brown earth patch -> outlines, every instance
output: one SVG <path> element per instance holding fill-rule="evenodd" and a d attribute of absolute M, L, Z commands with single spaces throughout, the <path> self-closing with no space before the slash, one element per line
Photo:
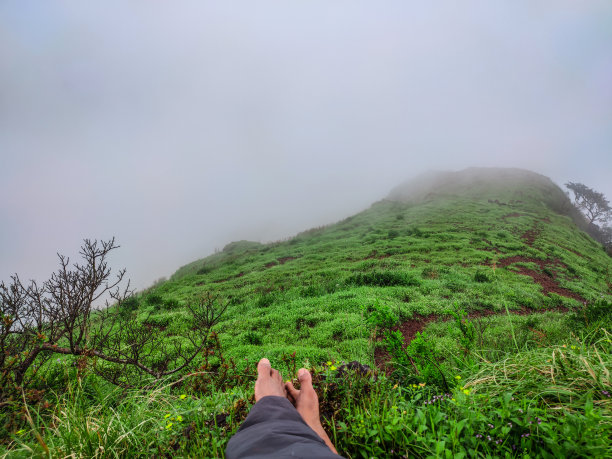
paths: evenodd
<path fill-rule="evenodd" d="M 541 286 L 544 294 L 555 293 L 561 296 L 572 298 L 584 303 L 586 300 L 578 294 L 568 289 L 559 286 L 555 279 L 550 277 L 546 274 L 522 267 L 518 267 L 519 269 L 518 273 L 524 275 L 530 276 L 533 280 Z"/>
<path fill-rule="evenodd" d="M 402 334 L 404 343 L 402 348 L 406 348 L 416 336 L 417 332 L 422 332 L 429 323 L 437 321 L 446 322 L 453 318 L 449 316 L 445 316 L 441 317 L 435 314 L 431 314 L 426 316 L 417 315 L 413 318 L 403 322 L 398 326 L 394 327 L 392 330 L 399 330 Z M 385 348 L 380 347 L 376 347 L 374 355 L 375 366 L 384 370 L 388 376 L 394 370 L 389 364 L 391 357 Z M 517 310 L 509 310 L 509 313 L 515 315 L 528 315 L 547 312 L 568 312 L 569 308 L 561 307 L 533 310 L 523 306 Z M 497 311 L 489 310 L 481 310 L 468 312 L 468 318 L 472 319 L 486 317 L 507 315 L 505 312 L 501 313 Z"/>
<path fill-rule="evenodd" d="M 405 321 L 401 323 L 397 326 L 393 327 L 392 331 L 400 331 L 402 334 L 404 343 L 403 347 L 405 348 L 415 337 L 417 333 L 422 331 L 430 323 L 438 319 L 437 315 L 432 314 L 425 316 L 417 315 L 413 318 Z M 386 364 L 392 359 L 386 349 L 377 347 L 374 354 L 375 365 L 381 369 L 384 365 L 387 375 L 391 374 L 392 369 Z"/>
<path fill-rule="evenodd" d="M 541 230 L 534 226 L 533 228 L 527 231 L 521 235 L 521 239 L 523 239 L 528 246 L 532 247 L 535 241 L 539 235 L 540 234 Z"/>
<path fill-rule="evenodd" d="M 503 220 L 504 220 L 508 218 L 514 218 L 524 216 L 526 216 L 526 214 L 518 213 L 519 212 L 514 212 L 505 215 L 500 218 Z"/>
<path fill-rule="evenodd" d="M 501 252 L 497 247 L 496 248 L 492 242 L 486 239 L 483 239 L 483 242 L 487 243 L 490 247 L 482 248 L 478 250 L 490 251 L 493 251 L 499 254 Z"/>
<path fill-rule="evenodd" d="M 286 256 L 288 257 L 283 257 L 279 258 L 275 261 L 270 262 L 264 265 L 265 268 L 268 269 L 275 266 L 280 265 L 282 265 L 289 261 L 296 259 L 296 257 L 290 256 Z"/>
<path fill-rule="evenodd" d="M 568 289 L 562 287 L 558 284 L 556 271 L 552 270 L 553 266 L 566 267 L 559 259 L 545 260 L 521 256 L 514 256 L 499 260 L 498 265 L 501 267 L 506 267 L 512 264 L 520 262 L 527 263 L 533 263 L 543 270 L 548 270 L 552 275 L 552 277 L 544 272 L 537 271 L 521 266 L 516 267 L 519 274 L 530 276 L 535 282 L 541 286 L 544 294 L 555 293 L 561 296 L 575 299 L 581 302 L 585 302 L 585 299 L 578 294 Z"/>
<path fill-rule="evenodd" d="M 286 257 L 282 257 L 277 259 L 278 263 L 282 265 L 289 261 L 296 259 L 297 258 L 292 256 L 288 256 Z"/>

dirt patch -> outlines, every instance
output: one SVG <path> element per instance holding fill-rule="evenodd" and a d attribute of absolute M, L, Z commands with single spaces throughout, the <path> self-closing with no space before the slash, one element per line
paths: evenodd
<path fill-rule="evenodd" d="M 586 300 L 578 294 L 568 289 L 562 287 L 558 284 L 556 271 L 553 270 L 553 267 L 566 267 L 559 259 L 545 260 L 520 256 L 514 256 L 499 260 L 498 266 L 505 267 L 519 262 L 535 264 L 545 272 L 536 271 L 522 266 L 516 266 L 519 274 L 530 276 L 535 282 L 541 286 L 544 294 L 555 293 L 561 296 L 575 299 L 581 302 Z"/>
<path fill-rule="evenodd" d="M 425 316 L 416 315 L 415 317 L 409 320 L 403 322 L 395 329 L 400 331 L 404 339 L 404 342 L 406 345 L 412 341 L 418 332 L 420 332 L 430 323 L 435 321 L 439 319 L 439 316 L 435 315 L 431 315 Z"/>
<path fill-rule="evenodd" d="M 399 330 L 402 334 L 404 343 L 402 348 L 406 348 L 416 336 L 417 332 L 422 332 L 429 323 L 437 321 L 445 322 L 453 319 L 449 315 L 440 317 L 434 314 L 424 316 L 418 315 L 411 319 L 403 322 L 398 326 L 394 327 L 393 330 Z M 386 375 L 390 375 L 393 369 L 389 364 L 391 357 L 385 348 L 380 347 L 376 347 L 374 354 L 374 361 L 377 368 L 384 370 Z M 561 307 L 533 310 L 523 306 L 517 310 L 509 310 L 509 314 L 525 316 L 538 313 L 551 312 L 568 312 L 569 308 Z M 472 319 L 495 316 L 503 316 L 507 313 L 490 310 L 481 310 L 468 312 L 468 318 Z"/>
<path fill-rule="evenodd" d="M 483 242 L 487 243 L 489 246 L 489 247 L 478 249 L 480 250 L 489 251 L 493 251 L 499 254 L 501 252 L 491 241 L 487 239 L 483 239 Z"/>
<path fill-rule="evenodd" d="M 505 215 L 500 218 L 503 220 L 504 220 L 508 218 L 514 218 L 524 216 L 526 216 L 526 214 L 518 213 L 519 212 L 514 212 Z"/>
<path fill-rule="evenodd" d="M 275 266 L 280 265 L 282 265 L 289 261 L 296 259 L 298 257 L 288 256 L 286 257 L 281 257 L 274 261 L 272 261 L 264 265 L 265 268 L 268 269 Z"/>
<path fill-rule="evenodd" d="M 415 315 L 415 317 L 400 323 L 398 326 L 393 327 L 392 331 L 400 331 L 402 334 L 404 343 L 403 347 L 405 348 L 415 337 L 417 333 L 423 331 L 428 324 L 439 319 L 439 316 L 432 314 L 427 316 Z M 374 360 L 377 367 L 381 368 L 385 367 L 385 371 L 388 376 L 392 370 L 389 365 L 385 365 L 391 360 L 389 353 L 383 348 L 377 347 L 375 350 Z"/>
<path fill-rule="evenodd" d="M 376 347 L 374 353 L 374 358 L 375 366 L 380 369 L 383 369 L 386 375 L 388 376 L 392 373 L 392 368 L 389 364 L 391 357 L 387 351 L 387 350 L 381 347 Z"/>
<path fill-rule="evenodd" d="M 532 248 L 533 244 L 541 232 L 541 230 L 534 226 L 533 228 L 527 231 L 521 235 L 521 239 L 523 239 L 526 244 Z"/>
<path fill-rule="evenodd" d="M 561 296 L 572 298 L 584 303 L 586 300 L 578 294 L 568 289 L 559 286 L 555 279 L 550 277 L 546 274 L 522 267 L 519 267 L 518 273 L 524 275 L 530 276 L 533 280 L 541 286 L 544 294 L 555 293 Z"/>
<path fill-rule="evenodd" d="M 381 254 L 379 253 L 375 250 L 374 250 L 370 252 L 370 254 L 364 259 L 382 259 L 387 258 L 391 256 L 390 254 Z"/>
<path fill-rule="evenodd" d="M 282 265 L 283 264 L 289 261 L 296 259 L 297 258 L 292 256 L 288 256 L 286 257 L 282 257 L 277 259 L 278 263 Z"/>

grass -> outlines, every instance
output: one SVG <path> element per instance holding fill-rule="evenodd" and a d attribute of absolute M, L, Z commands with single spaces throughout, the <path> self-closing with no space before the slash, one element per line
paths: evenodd
<path fill-rule="evenodd" d="M 181 268 L 168 280 L 138 294 L 129 306 L 145 321 L 175 341 L 190 327 L 185 305 L 206 291 L 230 301 L 228 308 L 217 328 L 224 358 L 235 362 L 231 370 L 236 378 L 222 381 L 202 374 L 184 375 L 178 386 L 167 380 L 148 391 L 124 390 L 109 386 L 92 373 L 79 374 L 68 357 L 48 362 L 35 389 L 42 391 L 38 402 L 29 406 L 33 422 L 29 424 L 19 411 L 5 419 L 0 455 L 10 457 L 45 456 L 48 447 L 51 457 L 222 457 L 226 442 L 245 417 L 253 401 L 253 364 L 265 355 L 288 379 L 299 366 L 312 367 L 329 433 L 345 457 L 564 457 L 612 457 L 608 441 L 612 426 L 610 398 L 611 258 L 566 216 L 558 213 L 563 197 L 546 182 L 526 181 L 519 186 L 507 183 L 468 186 L 416 202 L 380 201 L 361 213 L 330 226 L 310 229 L 288 240 L 267 244 L 239 240 L 210 256 Z M 380 356 L 385 341 L 377 341 L 372 313 L 376 309 L 389 311 L 393 327 L 428 320 L 419 330 L 450 385 L 448 391 L 410 370 L 385 374 Z M 354 359 L 375 370 L 366 376 L 331 369 Z M 474 330 L 462 332 L 451 312 L 465 311 Z M 551 279 L 556 289 L 545 290 L 542 279 Z"/>
<path fill-rule="evenodd" d="M 544 457 L 604 457 L 612 454 L 612 449 L 608 441 L 612 419 L 612 401 L 605 391 L 610 389 L 611 342 L 608 334 L 596 342 L 523 349 L 516 353 L 509 353 L 497 362 L 480 361 L 478 370 L 468 375 L 465 368 L 453 368 L 457 373 L 451 393 L 442 393 L 426 384 L 400 385 L 382 375 L 375 377 L 346 371 L 341 374 L 329 364 L 312 368 L 323 412 L 327 414 L 327 426 L 339 450 L 347 457 L 433 457 L 522 456 L 525 452 Z M 170 454 L 181 457 L 222 457 L 226 441 L 239 425 L 252 401 L 252 385 L 208 394 L 204 397 L 171 390 L 169 385 L 145 392 L 96 387 L 95 379 L 91 376 L 68 383 L 68 391 L 57 395 L 57 405 L 51 416 L 37 416 L 37 424 L 45 433 L 44 438 L 53 458 L 73 454 L 78 457 L 149 457 Z M 42 446 L 32 441 L 32 430 L 14 436 L 10 457 L 45 456 Z"/>

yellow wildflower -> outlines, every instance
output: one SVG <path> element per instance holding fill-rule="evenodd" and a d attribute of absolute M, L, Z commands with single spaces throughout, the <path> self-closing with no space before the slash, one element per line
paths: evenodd
<path fill-rule="evenodd" d="M 465 395 L 469 395 L 470 394 L 470 390 L 468 389 L 464 389 L 463 392 Z"/>
<path fill-rule="evenodd" d="M 184 400 L 187 396 L 186 394 L 182 394 L 178 397 L 182 400 Z"/>
<path fill-rule="evenodd" d="M 463 378 L 459 375 L 458 375 L 456 376 L 455 377 L 456 380 L 460 380 Z"/>
<path fill-rule="evenodd" d="M 166 414 L 164 417 L 164 419 L 168 419 L 171 415 L 172 414 Z"/>
<path fill-rule="evenodd" d="M 421 387 L 425 387 L 426 385 L 426 383 L 419 383 L 420 388 Z"/>
<path fill-rule="evenodd" d="M 172 428 L 173 424 L 171 421 L 170 424 L 169 422 L 166 426 L 166 430 L 167 428 L 168 430 Z"/>

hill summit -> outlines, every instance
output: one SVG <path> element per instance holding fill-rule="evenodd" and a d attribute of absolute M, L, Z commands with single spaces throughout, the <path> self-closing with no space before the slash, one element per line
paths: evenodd
<path fill-rule="evenodd" d="M 533 191 L 540 191 L 544 196 L 551 195 L 557 200 L 564 201 L 565 193 L 547 177 L 528 170 L 513 168 L 477 168 L 473 167 L 460 171 L 429 171 L 392 189 L 388 196 L 389 200 L 408 202 L 416 202 L 433 199 L 440 196 L 462 195 L 472 197 L 491 197 L 499 193 L 516 192 L 526 189 Z"/>

